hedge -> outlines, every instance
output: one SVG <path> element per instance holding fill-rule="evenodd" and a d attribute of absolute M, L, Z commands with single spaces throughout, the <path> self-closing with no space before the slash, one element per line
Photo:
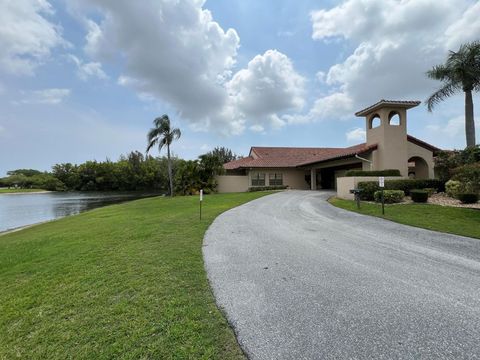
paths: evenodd
<path fill-rule="evenodd" d="M 445 185 L 443 181 L 436 179 L 428 179 L 422 180 L 418 179 L 404 179 L 400 180 L 385 180 L 385 190 L 403 190 L 406 196 L 410 195 L 410 191 L 413 189 L 433 188 L 442 193 L 445 189 Z M 357 187 L 362 190 L 360 194 L 361 200 L 365 200 L 370 201 L 374 200 L 374 193 L 380 189 L 377 181 L 370 181 L 366 182 L 360 182 Z"/>
<path fill-rule="evenodd" d="M 473 204 L 477 202 L 479 198 L 479 196 L 475 193 L 459 193 L 458 192 L 457 197 L 463 204 Z"/>
<path fill-rule="evenodd" d="M 287 189 L 287 186 L 254 186 L 256 187 L 251 187 L 247 190 L 250 192 L 262 191 L 273 190 L 283 190 Z"/>
<path fill-rule="evenodd" d="M 373 170 L 369 171 L 359 170 L 353 170 L 347 171 L 345 175 L 346 177 L 363 176 L 401 176 L 400 171 L 397 169 L 388 169 L 384 170 Z"/>
<path fill-rule="evenodd" d="M 385 203 L 389 204 L 402 202 L 405 195 L 403 191 L 401 190 L 385 190 L 383 191 L 384 201 Z M 376 202 L 381 202 L 382 195 L 382 191 L 376 191 L 374 194 L 374 198 Z"/>
<path fill-rule="evenodd" d="M 423 203 L 427 202 L 428 198 L 428 192 L 424 190 L 414 189 L 413 188 L 410 192 L 411 199 L 415 202 L 418 203 Z"/>

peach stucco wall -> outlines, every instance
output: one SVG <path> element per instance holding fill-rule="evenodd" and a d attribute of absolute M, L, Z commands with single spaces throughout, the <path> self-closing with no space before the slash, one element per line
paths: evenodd
<path fill-rule="evenodd" d="M 220 193 L 243 192 L 247 192 L 249 185 L 249 181 L 248 176 L 225 175 L 216 177 L 217 183 L 217 191 Z"/>
<path fill-rule="evenodd" d="M 248 175 L 242 176 L 227 175 L 217 176 L 216 179 L 218 184 L 217 189 L 218 193 L 235 192 L 242 192 L 247 191 L 251 184 L 250 177 L 252 173 L 260 172 L 265 174 L 265 186 L 269 186 L 269 173 L 281 173 L 283 177 L 283 184 L 292 189 L 298 189 L 305 190 L 309 189 L 309 185 L 305 180 L 305 176 L 310 171 L 285 168 L 260 168 L 249 171 Z"/>

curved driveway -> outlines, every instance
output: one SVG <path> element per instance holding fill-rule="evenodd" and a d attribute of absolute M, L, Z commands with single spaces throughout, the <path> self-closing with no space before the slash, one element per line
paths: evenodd
<path fill-rule="evenodd" d="M 480 240 L 443 234 L 406 226 L 337 209 L 325 201 L 332 194 L 327 192 L 288 191 L 261 198 L 229 211 L 218 217 L 207 232 L 204 241 L 204 257 L 209 278 L 219 306 L 224 309 L 242 347 L 251 359 L 339 359 L 354 358 L 397 359 L 480 358 Z"/>

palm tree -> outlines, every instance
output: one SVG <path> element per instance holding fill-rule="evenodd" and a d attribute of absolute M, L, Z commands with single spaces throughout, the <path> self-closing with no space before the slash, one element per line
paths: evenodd
<path fill-rule="evenodd" d="M 462 90 L 465 94 L 465 127 L 467 147 L 474 147 L 476 143 L 475 138 L 475 131 L 474 114 L 472 92 L 480 90 L 480 41 L 473 42 L 461 45 L 457 52 L 450 51 L 445 64 L 435 66 L 426 73 L 429 78 L 442 81 L 443 86 L 431 95 L 426 101 L 428 107 L 428 111 L 432 111 L 435 105 L 458 92 Z"/>
<path fill-rule="evenodd" d="M 168 170 L 169 181 L 170 189 L 170 196 L 173 197 L 174 193 L 173 185 L 172 168 L 170 150 L 170 146 L 174 140 L 180 139 L 181 133 L 180 129 L 176 128 L 171 128 L 169 116 L 165 114 L 160 117 L 158 117 L 153 121 L 154 127 L 150 129 L 147 136 L 148 146 L 146 151 L 147 155 L 150 149 L 156 145 L 158 145 L 159 153 L 165 145 L 167 148 Z"/>

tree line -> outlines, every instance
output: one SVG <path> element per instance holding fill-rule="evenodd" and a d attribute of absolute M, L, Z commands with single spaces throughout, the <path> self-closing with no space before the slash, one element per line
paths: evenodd
<path fill-rule="evenodd" d="M 133 151 L 115 161 L 87 161 L 81 164 L 63 163 L 54 165 L 49 173 L 31 169 L 20 169 L 9 171 L 6 177 L 0 179 L 0 187 L 38 188 L 53 191 L 151 191 L 163 193 L 169 193 L 169 162 L 168 157 L 154 157 L 137 151 Z M 197 193 L 201 188 L 207 193 L 216 190 L 215 175 L 223 173 L 223 163 L 239 158 L 231 150 L 223 147 L 218 147 L 213 150 L 200 156 L 195 160 L 185 160 L 175 156 L 171 156 L 171 169 L 173 186 L 176 192 L 183 195 Z"/>

